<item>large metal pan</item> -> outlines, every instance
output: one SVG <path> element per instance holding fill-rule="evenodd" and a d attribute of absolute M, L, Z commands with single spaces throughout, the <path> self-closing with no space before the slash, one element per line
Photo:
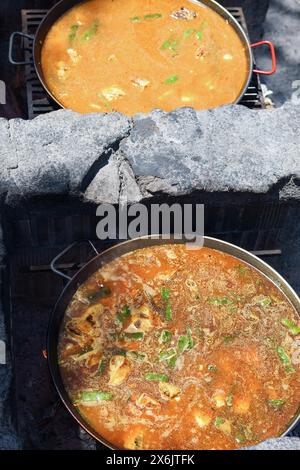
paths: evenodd
<path fill-rule="evenodd" d="M 253 72 L 259 74 L 270 75 L 276 72 L 276 58 L 274 46 L 270 41 L 261 41 L 257 43 L 251 44 L 245 32 L 233 16 L 222 6 L 214 0 L 191 0 L 195 3 L 202 3 L 204 4 L 219 14 L 229 22 L 235 30 L 243 43 L 248 59 L 248 68 L 246 81 L 234 103 L 240 102 L 249 85 Z M 15 65 L 27 65 L 32 62 L 20 61 L 16 61 L 13 57 L 14 41 L 17 36 L 24 37 L 33 41 L 33 60 L 37 75 L 47 93 L 60 107 L 64 107 L 60 101 L 53 95 L 46 82 L 41 65 L 41 53 L 45 39 L 50 29 L 57 20 L 67 11 L 75 5 L 82 2 L 82 0 L 61 0 L 51 9 L 39 25 L 36 35 L 34 37 L 20 32 L 13 32 L 10 38 L 9 51 L 9 61 Z M 272 65 L 271 69 L 266 71 L 254 69 L 252 49 L 262 45 L 267 45 L 270 49 L 272 61 Z"/>
<path fill-rule="evenodd" d="M 57 256 L 53 261 L 51 266 L 54 272 L 63 276 L 69 280 L 58 300 L 56 304 L 49 322 L 47 345 L 47 356 L 51 375 L 57 390 L 63 402 L 69 411 L 79 424 L 92 436 L 98 441 L 110 448 L 114 450 L 114 446 L 108 442 L 100 435 L 85 421 L 71 401 L 64 387 L 58 363 L 58 342 L 60 327 L 68 305 L 79 286 L 83 283 L 96 271 L 104 265 L 126 253 L 146 247 L 164 244 L 184 243 L 184 240 L 176 240 L 173 238 L 165 240 L 156 235 L 152 235 L 126 241 L 106 250 L 99 254 L 92 243 L 89 242 L 95 251 L 96 255 L 76 273 L 72 279 L 56 269 L 56 263 L 74 244 L 69 247 Z M 227 242 L 209 237 L 204 237 L 204 246 L 210 248 L 215 249 L 233 256 L 240 260 L 244 261 L 264 275 L 272 282 L 276 284 L 287 297 L 300 316 L 300 300 L 295 292 L 282 276 L 266 263 L 249 252 Z M 290 432 L 295 425 L 300 421 L 300 406 L 297 414 L 282 435 L 283 436 Z"/>

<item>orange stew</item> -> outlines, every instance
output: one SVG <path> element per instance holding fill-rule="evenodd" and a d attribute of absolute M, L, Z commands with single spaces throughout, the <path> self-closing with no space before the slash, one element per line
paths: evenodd
<path fill-rule="evenodd" d="M 42 68 L 46 82 L 51 92 L 63 106 L 82 113 L 117 111 L 130 115 L 140 112 L 147 112 L 155 108 L 159 108 L 169 111 L 181 106 L 188 106 L 198 109 L 204 109 L 234 102 L 241 92 L 246 82 L 249 67 L 247 54 L 241 41 L 232 25 L 220 15 L 199 1 L 178 0 L 91 0 L 77 5 L 65 13 L 51 28 L 45 40 L 42 51 Z"/>
<path fill-rule="evenodd" d="M 296 312 L 279 288 L 255 269 L 233 257 L 215 250 L 204 248 L 197 251 L 189 251 L 182 245 L 162 245 L 133 251 L 107 264 L 88 279 L 77 291 L 68 307 L 63 324 L 59 344 L 59 362 L 64 384 L 71 398 L 86 421 L 102 436 L 118 448 L 137 449 L 230 449 L 254 444 L 283 432 L 296 414 L 299 405 L 300 389 L 299 345 L 300 337 L 300 322 Z"/>

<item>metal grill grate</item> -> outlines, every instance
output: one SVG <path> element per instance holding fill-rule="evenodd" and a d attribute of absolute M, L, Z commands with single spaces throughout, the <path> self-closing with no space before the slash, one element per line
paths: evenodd
<path fill-rule="evenodd" d="M 57 105 L 51 101 L 41 84 L 35 72 L 34 64 L 25 67 L 25 76 L 27 96 L 28 118 L 31 119 L 41 114 L 44 114 L 54 110 L 59 109 Z M 262 90 L 258 74 L 253 74 L 250 84 L 241 102 L 243 105 L 253 109 L 261 109 L 265 107 Z M 34 35 L 40 23 L 49 10 L 40 10 L 34 9 L 32 10 L 22 10 L 22 31 L 27 34 Z M 248 32 L 246 23 L 242 8 L 229 7 L 228 10 L 232 15 L 236 19 L 246 32 Z M 31 40 L 24 39 L 25 60 L 28 61 L 32 59 Z"/>

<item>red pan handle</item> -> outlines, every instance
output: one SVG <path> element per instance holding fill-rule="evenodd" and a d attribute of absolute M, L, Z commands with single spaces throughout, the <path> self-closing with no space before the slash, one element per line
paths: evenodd
<path fill-rule="evenodd" d="M 275 73 L 277 68 L 276 58 L 275 49 L 273 43 L 269 41 L 261 41 L 250 45 L 253 48 L 263 45 L 267 45 L 270 49 L 272 62 L 272 69 L 268 71 L 258 70 L 254 70 L 254 72 L 259 74 L 266 75 L 271 75 Z"/>

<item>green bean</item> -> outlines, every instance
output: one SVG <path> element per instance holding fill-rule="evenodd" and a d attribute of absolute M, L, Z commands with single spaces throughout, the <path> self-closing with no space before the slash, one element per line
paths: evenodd
<path fill-rule="evenodd" d="M 288 330 L 292 335 L 296 335 L 300 333 L 300 327 L 299 327 L 292 321 L 286 318 L 285 318 L 281 320 L 282 325 L 283 325 L 288 328 Z"/>
<path fill-rule="evenodd" d="M 139 22 L 143 19 L 141 17 L 137 16 L 130 18 L 130 21 L 133 22 Z"/>
<path fill-rule="evenodd" d="M 282 346 L 278 346 L 277 348 L 277 352 L 280 358 L 281 362 L 285 365 L 290 366 L 291 364 L 291 360 L 287 353 L 285 351 L 283 347 Z"/>
<path fill-rule="evenodd" d="M 192 349 L 194 345 L 194 341 L 192 337 L 191 329 L 189 328 L 187 329 L 188 343 L 188 349 Z"/>
<path fill-rule="evenodd" d="M 170 76 L 166 79 L 164 83 L 167 84 L 173 84 L 177 82 L 178 80 L 178 76 L 176 75 L 172 75 Z"/>
<path fill-rule="evenodd" d="M 144 337 L 144 333 L 142 332 L 133 332 L 131 333 L 127 332 L 129 333 L 124 333 L 124 339 L 127 340 L 142 340 Z"/>
<path fill-rule="evenodd" d="M 189 28 L 191 29 L 186 30 L 183 34 L 184 39 L 188 39 L 195 31 L 195 29 Z"/>
<path fill-rule="evenodd" d="M 146 360 L 147 356 L 146 354 L 138 351 L 132 350 L 133 351 L 128 351 L 126 355 L 131 359 L 134 360 L 138 361 L 142 361 Z"/>
<path fill-rule="evenodd" d="M 222 425 L 225 421 L 224 418 L 217 416 L 215 419 L 214 423 L 216 427 L 218 427 Z"/>
<path fill-rule="evenodd" d="M 230 305 L 234 303 L 233 300 L 232 300 L 227 297 L 210 297 L 212 298 L 208 298 L 207 301 L 209 304 L 214 305 L 220 306 L 221 305 Z"/>
<path fill-rule="evenodd" d="M 169 321 L 170 321 L 172 317 L 170 299 L 170 289 L 168 288 L 164 288 L 164 286 L 161 290 L 161 295 L 162 299 L 165 303 L 165 312 L 166 320 Z"/>
<path fill-rule="evenodd" d="M 147 14 L 142 17 L 140 16 L 135 16 L 130 18 L 130 21 L 133 22 L 140 22 L 144 20 L 148 20 L 161 18 L 162 16 L 162 14 L 158 13 L 154 13 L 152 14 Z"/>
<path fill-rule="evenodd" d="M 162 50 L 164 50 L 168 49 L 175 53 L 176 54 L 178 53 L 177 48 L 177 47 L 179 44 L 179 40 L 174 38 L 174 36 L 171 36 L 168 40 L 164 41 L 161 47 Z"/>
<path fill-rule="evenodd" d="M 145 374 L 145 379 L 150 381 L 167 382 L 169 381 L 169 377 L 167 375 L 153 372 L 149 372 Z"/>
<path fill-rule="evenodd" d="M 263 307 L 269 306 L 272 302 L 272 299 L 269 297 L 264 297 L 263 299 L 259 301 L 260 305 Z"/>
<path fill-rule="evenodd" d="M 104 372 L 106 367 L 106 361 L 105 359 L 101 359 L 99 363 L 97 375 L 103 375 Z"/>
<path fill-rule="evenodd" d="M 231 394 L 227 396 L 225 400 L 226 401 L 226 405 L 229 407 L 231 407 L 233 404 L 233 394 Z"/>
<path fill-rule="evenodd" d="M 284 405 L 285 401 L 281 399 L 274 399 L 272 400 L 268 400 L 268 404 L 273 407 L 276 408 L 278 408 Z"/>
<path fill-rule="evenodd" d="M 159 13 L 156 13 L 152 14 L 148 14 L 144 16 L 145 21 L 146 20 L 151 19 L 155 19 L 160 18 L 163 16 Z"/>
<path fill-rule="evenodd" d="M 82 37 L 82 42 L 87 42 L 91 40 L 93 36 L 97 33 L 99 25 L 99 21 L 97 20 L 95 20 L 91 27 L 86 31 L 85 32 Z"/>
<path fill-rule="evenodd" d="M 93 391 L 82 391 L 79 395 L 78 400 L 76 400 L 77 403 L 81 403 L 83 404 L 85 403 L 98 402 L 111 400 L 113 398 L 113 394 L 110 392 L 106 392 L 95 390 Z"/>
<path fill-rule="evenodd" d="M 234 335 L 228 335 L 223 337 L 223 342 L 226 344 L 228 344 L 234 341 L 235 337 Z"/>
<path fill-rule="evenodd" d="M 108 101 L 104 96 L 102 93 L 98 93 L 98 95 L 97 95 L 100 99 L 102 102 L 102 103 L 107 110 L 108 112 L 112 112 L 113 110 Z"/>
<path fill-rule="evenodd" d="M 70 27 L 70 32 L 68 37 L 70 42 L 73 42 L 75 40 L 77 32 L 79 28 L 79 25 L 77 24 L 75 24 Z"/>
<path fill-rule="evenodd" d="M 175 348 L 170 348 L 170 349 L 162 351 L 159 354 L 159 361 L 168 361 L 175 356 L 176 356 L 176 352 Z"/>

